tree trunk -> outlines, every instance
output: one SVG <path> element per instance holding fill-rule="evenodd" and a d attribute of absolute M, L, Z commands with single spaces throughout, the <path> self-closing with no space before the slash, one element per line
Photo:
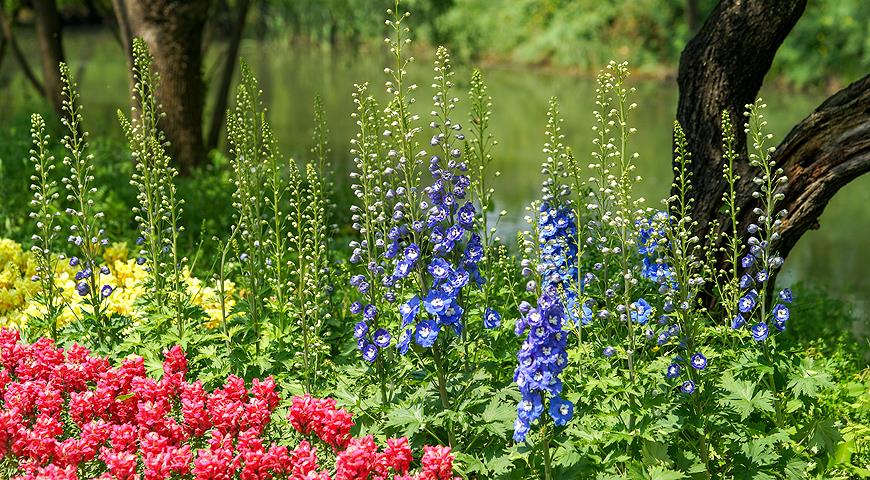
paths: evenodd
<path fill-rule="evenodd" d="M 3 60 L 5 59 L 6 50 L 7 44 L 6 37 L 2 35 L 0 35 L 0 69 L 2 69 Z"/>
<path fill-rule="evenodd" d="M 700 21 L 700 11 L 698 3 L 698 0 L 686 0 L 686 9 L 685 13 L 687 25 L 690 32 L 694 32 L 698 29 Z"/>
<path fill-rule="evenodd" d="M 44 94 L 58 115 L 63 115 L 62 102 L 62 82 L 59 69 L 60 63 L 65 61 L 62 40 L 62 26 L 56 0 L 33 0 L 33 6 L 36 16 L 36 30 L 42 59 L 43 81 Z"/>
<path fill-rule="evenodd" d="M 804 11 L 807 0 L 722 0 L 713 10 L 695 37 L 690 40 L 681 55 L 677 81 L 679 88 L 677 118 L 686 135 L 689 150 L 694 157 L 689 169 L 692 175 L 694 206 L 693 216 L 698 222 L 697 234 L 705 234 L 711 221 L 716 219 L 725 187 L 722 177 L 716 174 L 722 170 L 722 137 L 720 127 L 722 111 L 727 111 L 735 122 L 736 149 L 740 157 L 735 167 L 742 180 L 738 201 L 745 206 L 751 199 L 751 177 L 747 158 L 746 135 L 742 128 L 745 105 L 753 102 L 772 63 L 775 53 Z M 723 218 L 722 228 L 732 228 L 727 220 Z"/>
<path fill-rule="evenodd" d="M 239 0 L 238 13 L 225 56 L 225 62 L 221 77 L 220 83 L 215 93 L 215 103 L 206 144 L 206 148 L 210 150 L 217 147 L 224 124 L 229 94 L 237 62 L 241 42 L 251 1 L 247 0 Z"/>
<path fill-rule="evenodd" d="M 12 22 L 5 14 L 3 8 L 0 8 L 0 29 L 10 49 L 26 78 L 41 96 L 45 96 L 45 90 L 41 82 L 36 76 L 30 66 L 26 58 L 15 40 Z"/>
<path fill-rule="evenodd" d="M 737 204 L 741 211 L 737 233 L 745 236 L 756 202 L 751 195 L 753 174 L 747 160 L 746 134 L 743 129 L 745 105 L 754 101 L 777 50 L 805 9 L 806 0 L 723 0 L 715 8 L 699 32 L 689 43 L 681 56 L 678 79 L 680 90 L 677 117 L 685 132 L 693 159 L 690 169 L 693 176 L 694 217 L 698 222 L 697 235 L 702 236 L 708 233 L 710 222 L 718 220 L 723 229 L 733 229 L 729 219 L 718 215 L 725 184 L 718 172 L 722 170 L 722 138 L 720 130 L 721 111 L 728 111 L 735 123 L 736 147 L 739 157 L 735 167 L 740 178 L 737 187 Z M 870 76 L 866 76 L 829 98 L 789 133 L 771 156 L 777 168 L 782 168 L 789 180 L 781 205 L 788 210 L 780 240 L 776 246 L 784 259 L 807 229 L 818 228 L 818 219 L 828 202 L 843 185 L 870 169 Z"/>
<path fill-rule="evenodd" d="M 206 154 L 203 141 L 203 118 L 204 88 L 202 76 L 202 35 L 208 14 L 209 0 L 123 0 L 130 34 L 145 39 L 154 58 L 154 66 L 161 79 L 160 87 L 156 94 L 165 115 L 161 120 L 160 125 L 171 145 L 169 150 L 178 164 L 180 173 L 188 174 L 196 167 L 206 163 Z"/>

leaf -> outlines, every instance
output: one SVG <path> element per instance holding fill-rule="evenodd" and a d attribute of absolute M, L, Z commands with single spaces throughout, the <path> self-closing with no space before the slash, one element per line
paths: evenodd
<path fill-rule="evenodd" d="M 719 400 L 721 405 L 730 407 L 744 420 L 756 410 L 770 412 L 774 411 L 772 394 L 766 390 L 755 392 L 756 384 L 750 381 L 742 380 L 737 380 L 729 375 L 722 378 L 722 386 L 728 394 Z"/>
<path fill-rule="evenodd" d="M 406 437 L 410 437 L 424 428 L 426 421 L 424 416 L 422 407 L 419 405 L 415 405 L 408 408 L 398 408 L 391 410 L 388 414 L 388 418 L 386 426 L 390 428 L 404 428 L 402 435 Z"/>
<path fill-rule="evenodd" d="M 647 440 L 643 442 L 642 453 L 644 463 L 649 464 L 661 464 L 667 466 L 671 466 L 673 462 L 672 461 L 668 454 L 668 446 L 660 442 Z"/>
<path fill-rule="evenodd" d="M 797 396 L 804 396 L 810 398 L 815 398 L 818 394 L 820 390 L 833 387 L 831 380 L 831 375 L 826 372 L 817 370 L 814 368 L 814 362 L 808 358 L 798 367 L 788 384 L 788 388 Z"/>
<path fill-rule="evenodd" d="M 650 480 L 678 480 L 682 479 L 687 478 L 686 475 L 680 472 L 663 467 L 659 466 L 654 466 L 649 469 L 647 475 Z"/>
<path fill-rule="evenodd" d="M 828 452 L 834 452 L 837 445 L 844 440 L 839 430 L 835 427 L 833 418 L 814 422 L 812 429 L 812 435 L 810 439 L 811 444 L 823 449 Z"/>

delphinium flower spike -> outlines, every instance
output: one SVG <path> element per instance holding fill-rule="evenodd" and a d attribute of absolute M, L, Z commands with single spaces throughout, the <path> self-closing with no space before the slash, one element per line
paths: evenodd
<path fill-rule="evenodd" d="M 267 254 L 266 244 L 269 240 L 265 219 L 266 207 L 263 190 L 266 169 L 264 165 L 268 157 L 264 151 L 264 141 L 262 125 L 264 118 L 261 102 L 261 90 L 248 64 L 244 60 L 241 64 L 241 80 L 237 90 L 235 109 L 228 115 L 227 128 L 232 157 L 231 162 L 233 174 L 232 181 L 235 187 L 233 205 L 236 211 L 234 217 L 239 230 L 236 246 L 236 252 L 242 269 L 244 282 L 249 294 L 246 298 L 247 314 L 257 336 L 260 337 L 262 322 L 266 283 L 265 275 Z M 260 342 L 256 342 L 256 352 L 260 354 Z"/>
<path fill-rule="evenodd" d="M 61 229 L 58 220 L 59 213 L 58 202 L 60 196 L 56 181 L 51 179 L 51 173 L 56 167 L 54 158 L 49 152 L 49 137 L 45 131 L 45 122 L 40 115 L 34 113 L 31 117 L 31 133 L 33 148 L 30 152 L 30 159 L 34 166 L 34 173 L 31 177 L 33 198 L 30 202 L 32 209 L 29 217 L 35 221 L 36 233 L 32 237 L 34 244 L 31 248 L 36 261 L 35 275 L 32 280 L 40 283 L 41 289 L 34 299 L 40 304 L 43 316 L 37 320 L 39 324 L 47 327 L 52 338 L 57 339 L 58 317 L 65 305 L 61 292 L 62 288 L 55 283 L 57 264 L 64 256 L 52 253 L 52 246 Z"/>
<path fill-rule="evenodd" d="M 140 248 L 137 263 L 144 266 L 148 274 L 148 289 L 149 301 L 158 306 L 168 308 L 172 311 L 178 330 L 179 336 L 183 335 L 185 310 L 190 300 L 183 277 L 186 259 L 180 256 L 178 249 L 178 238 L 183 229 L 179 222 L 183 201 L 178 198 L 174 180 L 177 174 L 166 151 L 167 141 L 157 125 L 162 114 L 154 94 L 159 86 L 159 77 L 153 66 L 153 60 L 144 41 L 137 38 L 133 43 L 134 105 L 130 120 L 119 110 L 118 117 L 131 149 L 134 165 L 131 184 L 137 188 L 137 204 L 133 209 L 139 232 L 137 244 Z"/>
<path fill-rule="evenodd" d="M 517 355 L 519 365 L 513 374 L 522 397 L 518 406 L 518 414 L 514 427 L 514 441 L 525 441 L 534 424 L 544 428 L 544 441 L 548 441 L 548 421 L 542 417 L 546 411 L 557 426 L 565 425 L 573 413 L 573 404 L 562 397 L 562 384 L 560 375 L 567 363 L 567 335 L 563 328 L 569 314 L 565 306 L 573 295 L 576 264 L 576 221 L 570 202 L 570 191 L 565 182 L 565 150 L 560 125 L 561 121 L 556 100 L 552 99 L 548 110 L 547 139 L 544 149 L 545 159 L 542 168 L 545 179 L 543 185 L 543 200 L 532 204 L 529 219 L 532 228 L 522 241 L 525 247 L 524 273 L 529 279 L 526 289 L 538 297 L 535 307 L 525 302 L 520 305 L 521 318 L 517 321 L 516 335 L 527 334 Z M 549 448 L 545 449 L 544 455 L 549 457 Z"/>
<path fill-rule="evenodd" d="M 352 225 L 361 238 L 350 243 L 352 250 L 350 263 L 360 267 L 351 275 L 350 284 L 360 293 L 360 300 L 353 302 L 350 307 L 351 314 L 360 318 L 353 329 L 359 350 L 365 360 L 375 364 L 383 403 L 388 402 L 386 373 L 384 367 L 384 356 L 380 354 L 380 347 L 375 342 L 374 333 L 386 331 L 385 313 L 395 293 L 391 288 L 390 275 L 387 271 L 386 256 L 387 241 L 398 234 L 398 228 L 390 228 L 390 203 L 396 195 L 391 183 L 396 172 L 387 162 L 390 157 L 384 154 L 381 136 L 383 125 L 380 109 L 377 102 L 369 93 L 367 84 L 355 85 L 353 99 L 357 109 L 353 114 L 359 131 L 351 141 L 351 147 L 355 168 L 350 174 L 352 181 L 351 188 L 357 201 L 350 207 Z M 399 339 L 397 348 L 407 350 L 412 334 L 406 330 Z"/>
<path fill-rule="evenodd" d="M 97 191 L 93 184 L 93 156 L 85 152 L 88 134 L 81 129 L 83 119 L 78 99 L 77 87 L 66 64 L 61 64 L 60 68 L 63 85 L 62 90 L 64 115 L 61 120 L 68 131 L 61 142 L 69 153 L 62 161 L 69 170 L 68 176 L 61 179 L 68 193 L 66 199 L 69 205 L 65 210 L 70 219 L 70 233 L 68 240 L 77 250 L 76 254 L 70 258 L 70 265 L 80 269 L 75 276 L 77 294 L 87 299 L 88 309 L 85 313 L 92 316 L 100 326 L 104 323 L 104 312 L 103 303 L 107 301 L 108 295 L 103 295 L 104 289 L 101 280 L 105 270 L 99 265 L 102 249 L 109 243 L 100 224 L 105 214 L 97 210 L 93 197 Z M 100 329 L 96 334 L 103 335 L 105 330 Z"/>
<path fill-rule="evenodd" d="M 691 217 L 693 200 L 690 196 L 691 186 L 691 175 L 688 168 L 691 162 L 691 155 L 687 148 L 686 137 L 680 125 L 675 122 L 674 129 L 675 154 L 674 159 L 675 180 L 672 186 L 673 195 L 664 201 L 667 211 L 660 213 L 657 227 L 662 229 L 660 238 L 651 242 L 660 243 L 663 257 L 657 265 L 657 272 L 666 269 L 667 274 L 654 276 L 660 283 L 659 291 L 663 294 L 667 312 L 666 322 L 660 322 L 666 329 L 659 334 L 658 341 L 661 346 L 672 337 L 678 337 L 677 347 L 686 349 L 675 357 L 671 365 L 680 365 L 694 387 L 684 393 L 694 393 L 699 384 L 698 375 L 707 365 L 707 359 L 701 351 L 699 334 L 702 327 L 698 296 L 704 284 L 704 269 L 699 250 L 700 240 L 693 232 L 697 224 Z M 669 379 L 679 378 L 669 367 L 665 375 Z"/>

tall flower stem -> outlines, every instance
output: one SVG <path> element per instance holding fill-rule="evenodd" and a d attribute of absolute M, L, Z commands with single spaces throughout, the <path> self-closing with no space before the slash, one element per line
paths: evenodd
<path fill-rule="evenodd" d="M 442 364 L 442 358 L 438 344 L 436 343 L 433 347 L 433 357 L 435 365 L 440 399 L 442 407 L 445 411 L 450 410 L 451 407 L 446 386 L 447 381 L 446 374 L 444 367 Z M 450 419 L 448 429 L 449 444 L 452 449 L 455 445 L 455 436 L 452 421 Z"/>
<path fill-rule="evenodd" d="M 542 431 L 541 445 L 540 447 L 542 450 L 544 462 L 544 480 L 553 480 L 552 468 L 551 449 L 550 451 L 551 430 L 548 424 Z"/>

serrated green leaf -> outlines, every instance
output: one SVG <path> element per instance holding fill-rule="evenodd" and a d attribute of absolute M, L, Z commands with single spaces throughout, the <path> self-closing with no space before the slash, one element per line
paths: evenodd
<path fill-rule="evenodd" d="M 755 392 L 756 384 L 750 381 L 744 380 L 737 380 L 729 375 L 722 378 L 722 388 L 728 393 L 718 401 L 721 405 L 732 408 L 743 421 L 756 410 L 770 412 L 774 411 L 772 394 L 766 390 Z"/>

